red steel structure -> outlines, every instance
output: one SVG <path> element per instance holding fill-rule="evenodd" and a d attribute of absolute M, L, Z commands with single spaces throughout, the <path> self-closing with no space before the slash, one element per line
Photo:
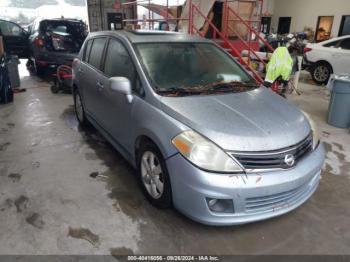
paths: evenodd
<path fill-rule="evenodd" d="M 196 18 L 201 17 L 210 29 L 212 33 L 211 38 L 237 59 L 247 70 L 251 71 L 257 81 L 263 83 L 263 79 L 261 75 L 251 67 L 251 62 L 252 58 L 266 65 L 266 61 L 257 54 L 261 42 L 268 48 L 271 53 L 275 50 L 272 47 L 260 34 L 262 12 L 263 12 L 263 0 L 255 0 L 257 12 L 255 15 L 255 19 L 245 19 L 241 17 L 237 11 L 228 4 L 236 2 L 239 11 L 239 3 L 252 3 L 252 0 L 227 0 L 221 1 L 223 4 L 223 16 L 221 29 L 219 30 L 209 18 L 200 9 L 194 2 L 193 0 L 189 0 L 189 14 L 187 18 L 172 18 L 169 14 L 169 0 L 164 0 L 166 12 L 162 19 L 154 19 L 152 15 L 151 6 L 152 0 L 138 0 L 138 1 L 123 3 L 122 6 L 129 5 L 138 5 L 142 4 L 144 6 L 148 4 L 148 19 L 132 19 L 124 20 L 124 23 L 130 23 L 134 24 L 140 22 L 148 23 L 148 29 L 154 29 L 154 23 L 165 22 L 169 25 L 169 23 L 178 23 L 181 21 L 188 21 L 188 33 L 200 35 L 202 37 L 206 37 L 205 33 L 201 32 L 201 28 L 196 28 L 194 21 Z M 247 39 L 244 39 L 236 29 L 230 25 L 236 23 L 241 25 L 247 33 Z M 242 55 L 243 50 L 248 51 L 248 55 L 245 59 Z M 235 35 L 235 39 L 233 40 L 228 36 Z"/>

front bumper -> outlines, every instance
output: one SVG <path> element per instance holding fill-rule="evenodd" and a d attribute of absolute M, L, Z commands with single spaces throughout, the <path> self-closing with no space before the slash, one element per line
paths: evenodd
<path fill-rule="evenodd" d="M 203 224 L 214 225 L 235 225 L 248 223 L 263 220 L 282 215 L 293 210 L 308 200 L 318 187 L 321 176 L 321 169 L 323 165 L 325 157 L 325 150 L 321 143 L 316 150 L 301 161 L 293 169 L 251 174 L 233 175 L 208 173 L 195 167 L 179 154 L 176 155 L 167 160 L 167 165 L 172 186 L 173 200 L 174 206 L 181 212 L 192 219 Z M 209 208 L 207 199 L 212 199 L 233 200 L 234 212 L 230 213 L 220 213 L 212 212 Z"/>

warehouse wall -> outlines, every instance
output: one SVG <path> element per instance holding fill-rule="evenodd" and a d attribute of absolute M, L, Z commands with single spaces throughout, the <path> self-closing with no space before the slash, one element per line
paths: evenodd
<path fill-rule="evenodd" d="M 284 16 L 288 17 L 292 17 L 291 32 L 302 31 L 305 26 L 312 27 L 315 31 L 317 24 L 318 16 L 334 16 L 334 21 L 332 29 L 332 37 L 337 37 L 339 32 L 341 21 L 342 15 L 350 15 L 350 0 L 282 0 L 275 0 L 274 13 L 272 24 L 273 29 L 277 32 L 279 18 Z"/>
<path fill-rule="evenodd" d="M 115 9 L 114 4 L 118 1 L 114 0 L 87 0 L 87 6 L 89 22 L 89 28 L 91 32 L 97 31 L 108 30 L 107 23 L 107 13 L 120 13 L 124 12 L 126 19 L 136 19 L 136 5 L 130 5 L 122 10 L 123 9 Z M 124 2 L 132 2 L 132 0 L 127 0 Z"/>
<path fill-rule="evenodd" d="M 263 5 L 263 15 L 271 15 L 274 13 L 275 5 L 275 1 L 277 0 L 264 0 Z"/>

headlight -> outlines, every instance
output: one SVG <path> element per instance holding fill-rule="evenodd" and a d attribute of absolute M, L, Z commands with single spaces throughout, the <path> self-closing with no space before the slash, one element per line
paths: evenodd
<path fill-rule="evenodd" d="M 193 131 L 186 131 L 176 136 L 172 141 L 173 145 L 178 149 L 180 153 L 192 163 L 202 169 L 209 171 L 215 172 L 232 173 L 243 172 L 242 168 L 227 154 L 221 149 L 212 142 Z"/>
<path fill-rule="evenodd" d="M 320 141 L 319 134 L 317 126 L 310 116 L 310 115 L 305 112 L 303 112 L 305 116 L 308 120 L 311 127 L 311 128 L 313 135 L 313 149 L 317 149 L 316 148 L 318 145 Z"/>

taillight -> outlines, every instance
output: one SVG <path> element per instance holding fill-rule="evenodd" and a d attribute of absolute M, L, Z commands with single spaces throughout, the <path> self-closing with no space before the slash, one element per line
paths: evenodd
<path fill-rule="evenodd" d="M 44 46 L 44 42 L 42 38 L 38 36 L 38 37 L 35 38 L 34 43 L 36 47 L 43 47 Z"/>
<path fill-rule="evenodd" d="M 306 47 L 304 49 L 304 54 L 308 53 L 308 52 L 312 51 L 312 48 Z"/>

